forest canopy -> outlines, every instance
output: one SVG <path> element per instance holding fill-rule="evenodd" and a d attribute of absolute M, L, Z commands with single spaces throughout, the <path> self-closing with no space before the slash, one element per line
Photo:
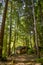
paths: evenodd
<path fill-rule="evenodd" d="M 16 48 L 20 46 L 28 46 L 26 47 L 30 48 L 30 50 L 34 52 L 35 53 L 36 51 L 38 58 L 39 56 L 39 50 L 41 54 L 42 53 L 43 53 L 42 49 L 43 51 L 43 0 L 0 0 L 0 57 L 3 57 L 1 56 L 5 57 L 14 53 L 15 53 Z M 28 52 L 27 50 L 28 54 L 30 52 L 28 48 Z M 41 48 L 41 52 L 40 50 Z"/>

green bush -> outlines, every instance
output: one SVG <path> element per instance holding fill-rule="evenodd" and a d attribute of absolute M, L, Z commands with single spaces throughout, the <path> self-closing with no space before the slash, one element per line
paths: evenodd
<path fill-rule="evenodd" d="M 29 49 L 28 52 L 29 54 L 33 54 L 34 52 L 34 50 L 33 49 Z"/>
<path fill-rule="evenodd" d="M 43 58 L 38 58 L 37 57 L 36 62 L 42 63 L 40 64 L 43 65 Z"/>

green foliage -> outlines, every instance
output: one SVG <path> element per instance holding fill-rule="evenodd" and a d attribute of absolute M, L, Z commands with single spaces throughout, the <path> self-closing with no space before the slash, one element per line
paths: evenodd
<path fill-rule="evenodd" d="M 7 10 L 6 23 L 5 23 L 4 42 L 3 41 L 4 53 L 5 53 L 5 51 L 6 51 L 6 53 L 9 53 L 6 50 L 8 50 L 9 40 L 10 39 L 9 36 L 10 35 L 10 23 L 11 23 L 11 41 L 10 40 L 11 44 L 10 47 L 11 47 L 11 51 L 14 52 L 15 47 L 20 46 L 20 45 L 23 46 L 23 45 L 28 45 L 28 47 L 34 47 L 35 43 L 34 43 L 34 31 L 33 30 L 34 30 L 34 22 L 33 22 L 33 10 L 32 9 L 33 6 L 32 6 L 32 3 L 31 0 L 11 0 L 11 1 L 9 1 L 9 3 L 8 3 L 8 10 Z M 43 24 L 42 21 L 43 21 L 43 18 L 42 17 L 43 17 L 42 13 L 43 14 L 43 3 L 42 3 L 43 1 L 42 0 L 40 0 L 40 3 L 37 0 L 34 0 L 34 3 L 36 3 L 36 6 L 34 6 L 34 9 L 35 9 L 36 27 L 37 28 L 38 45 L 40 45 L 43 46 Z M 34 53 L 33 49 L 30 49 L 28 50 L 28 53 Z M 12 12 L 11 12 L 11 6 L 12 6 Z M 40 9 L 40 4 L 41 4 L 41 9 Z M 11 18 L 12 18 L 12 23 L 11 23 Z M 13 3 L 11 4 L 11 2 Z M 33 32 L 31 33 L 31 31 Z M 6 54 L 4 54 L 5 56 Z M 12 17 L 10 18 L 10 17 Z"/>
<path fill-rule="evenodd" d="M 42 63 L 40 64 L 43 65 L 43 58 L 38 58 L 37 57 L 36 62 Z"/>
<path fill-rule="evenodd" d="M 1 2 L 0 5 L 0 9 L 2 5 L 2 4 Z"/>
<path fill-rule="evenodd" d="M 28 50 L 28 54 L 34 54 L 34 50 L 31 48 L 29 49 Z"/>

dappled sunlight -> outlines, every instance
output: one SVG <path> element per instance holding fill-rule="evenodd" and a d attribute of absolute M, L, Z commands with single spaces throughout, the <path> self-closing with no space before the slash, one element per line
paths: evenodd
<path fill-rule="evenodd" d="M 37 63 L 34 65 L 41 65 L 41 63 Z"/>
<path fill-rule="evenodd" d="M 0 65 L 43 65 L 43 0 L 0 0 Z"/>

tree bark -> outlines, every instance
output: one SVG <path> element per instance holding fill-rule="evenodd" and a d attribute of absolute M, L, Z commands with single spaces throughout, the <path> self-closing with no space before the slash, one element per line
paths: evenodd
<path fill-rule="evenodd" d="M 11 52 L 10 48 L 11 44 L 11 39 L 12 27 L 12 0 L 11 2 L 11 10 L 10 21 L 10 28 L 9 39 L 9 45 L 8 54 L 9 56 Z"/>
<path fill-rule="evenodd" d="M 34 30 L 35 42 L 36 51 L 38 58 L 39 56 L 39 52 L 37 40 L 37 32 L 36 23 L 35 14 L 34 9 L 34 5 L 33 0 L 32 0 L 32 4 L 33 8 L 32 6 L 33 13 L 33 17 L 34 23 Z"/>
<path fill-rule="evenodd" d="M 2 57 L 2 53 L 3 43 L 4 31 L 5 24 L 7 11 L 8 3 L 9 0 L 6 0 L 5 5 L 5 9 L 4 10 L 2 22 L 1 28 L 0 32 L 1 30 L 0 37 L 0 57 Z"/>

